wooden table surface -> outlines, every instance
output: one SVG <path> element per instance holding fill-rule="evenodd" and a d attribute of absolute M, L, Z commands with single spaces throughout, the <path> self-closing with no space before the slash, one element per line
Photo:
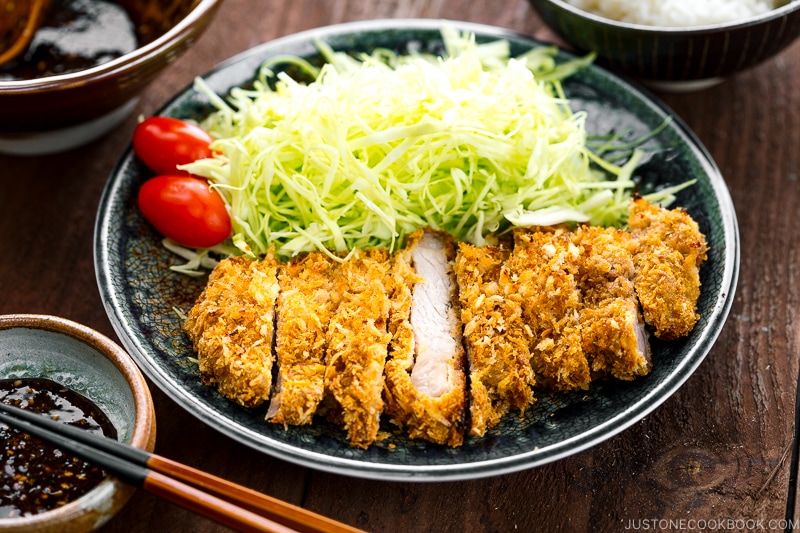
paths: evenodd
<path fill-rule="evenodd" d="M 283 462 L 243 446 L 198 421 L 152 385 L 158 423 L 157 452 L 372 532 L 550 531 L 617 531 L 635 529 L 687 530 L 691 524 L 782 530 L 789 491 L 796 381 L 800 348 L 800 241 L 795 234 L 800 222 L 800 42 L 774 59 L 702 92 L 658 95 L 695 131 L 717 162 L 730 188 L 741 232 L 741 272 L 733 308 L 719 339 L 701 366 L 682 388 L 644 420 L 590 450 L 535 469 L 480 480 L 421 484 L 363 480 L 325 473 Z M 138 114 L 152 115 L 167 99 L 220 61 L 260 43 L 308 28 L 355 20 L 417 17 L 472 21 L 505 27 L 548 40 L 555 40 L 525 0 L 298 0 L 287 1 L 227 0 L 215 20 L 191 50 L 171 66 L 141 96 L 134 114 L 104 139 L 66 153 L 42 157 L 0 157 L 0 314 L 39 313 L 58 315 L 87 325 L 117 339 L 99 297 L 93 266 L 93 227 L 100 195 L 114 163 L 128 145 Z M 102 529 L 106 532 L 223 531 L 221 527 L 141 491 Z"/>

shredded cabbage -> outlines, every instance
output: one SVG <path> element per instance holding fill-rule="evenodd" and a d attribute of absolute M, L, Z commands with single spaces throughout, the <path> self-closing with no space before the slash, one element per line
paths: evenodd
<path fill-rule="evenodd" d="M 262 66 L 253 89 L 235 88 L 226 99 L 217 96 L 198 78 L 195 87 L 207 95 L 216 109 L 202 124 L 215 139 L 212 147 L 219 155 L 181 167 L 208 179 L 227 202 L 233 223 L 233 244 L 243 253 L 259 256 L 272 248 L 278 256 L 287 257 L 315 249 L 343 252 L 356 248 L 402 246 L 405 236 L 422 225 L 445 230 L 458 239 L 478 244 L 514 225 L 541 225 L 572 221 L 606 226 L 623 224 L 634 184 L 631 175 L 640 155 L 636 150 L 625 166 L 616 166 L 587 148 L 586 113 L 572 111 L 559 81 L 592 60 L 591 56 L 559 65 L 554 60 L 556 48 L 538 47 L 520 57 L 510 57 L 508 42 L 500 40 L 478 45 L 474 35 L 443 27 L 442 33 L 447 52 L 443 58 L 420 54 L 398 55 L 384 49 L 356 57 L 332 50 L 324 43 L 316 43 L 327 62 L 319 69 L 298 58 L 280 57 Z M 314 80 L 304 84 L 273 68 L 288 62 Z"/>

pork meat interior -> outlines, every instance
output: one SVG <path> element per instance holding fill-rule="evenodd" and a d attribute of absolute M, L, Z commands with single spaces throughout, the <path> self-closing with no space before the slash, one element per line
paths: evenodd
<path fill-rule="evenodd" d="M 407 429 L 410 436 L 452 446 L 460 445 L 463 441 L 466 386 L 464 371 L 464 353 L 453 263 L 455 252 L 452 238 L 445 233 L 422 228 L 408 237 L 406 247 L 395 256 L 393 271 L 392 309 L 389 328 L 392 335 L 389 360 L 386 365 L 386 384 L 387 412 L 394 423 Z"/>

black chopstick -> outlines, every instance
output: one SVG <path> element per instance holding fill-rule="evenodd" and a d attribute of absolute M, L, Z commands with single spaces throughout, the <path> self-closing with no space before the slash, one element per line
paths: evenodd
<path fill-rule="evenodd" d="M 240 531 L 354 533 L 360 530 L 193 468 L 121 442 L 85 431 L 0 402 L 0 421 L 53 444 L 99 466 L 124 481 Z"/>

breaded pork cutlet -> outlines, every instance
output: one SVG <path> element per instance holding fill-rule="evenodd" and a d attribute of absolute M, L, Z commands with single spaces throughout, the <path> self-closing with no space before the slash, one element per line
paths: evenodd
<path fill-rule="evenodd" d="M 572 243 L 569 231 L 563 227 L 537 230 L 517 230 L 514 235 L 514 249 L 507 263 L 523 305 L 523 316 L 532 333 L 531 362 L 538 384 L 553 390 L 565 391 L 587 389 L 591 380 L 589 364 L 582 347 L 580 312 L 582 305 L 582 296 L 576 279 L 581 250 Z"/>
<path fill-rule="evenodd" d="M 299 425 L 310 424 L 324 393 L 326 334 L 336 302 L 333 296 L 333 275 L 337 262 L 324 252 L 314 251 L 281 264 L 278 274 L 280 290 L 277 301 L 277 319 L 275 353 L 278 364 L 278 377 L 266 418 L 272 422 L 287 425 Z"/>
<path fill-rule="evenodd" d="M 278 263 L 272 255 L 260 260 L 253 260 L 243 257 L 233 257 L 222 260 L 212 271 L 205 289 L 187 315 L 184 327 L 197 353 L 202 380 L 208 385 L 216 386 L 221 395 L 246 407 L 258 406 L 270 398 L 274 358 L 272 346 L 276 298 L 278 293 L 277 271 Z"/>
<path fill-rule="evenodd" d="M 576 279 L 584 301 L 580 313 L 582 345 L 594 373 L 629 381 L 650 371 L 649 347 L 647 334 L 634 289 L 634 265 L 632 251 L 637 247 L 629 233 L 621 229 L 581 226 L 572 233 L 572 240 L 581 250 Z"/>
<path fill-rule="evenodd" d="M 388 320 L 390 300 L 385 287 L 389 273 L 389 252 L 383 248 L 364 251 L 356 250 L 336 268 L 333 286 L 334 296 L 339 303 L 330 321 L 327 333 L 328 354 L 326 359 L 325 388 L 335 401 L 335 406 L 329 413 L 330 418 L 345 427 L 351 446 L 366 448 L 376 439 L 383 407 L 384 369 L 390 338 L 388 331 Z"/>
<path fill-rule="evenodd" d="M 386 387 L 386 412 L 397 426 L 406 428 L 411 438 L 422 438 L 436 443 L 457 446 L 463 442 L 464 424 L 466 405 L 466 380 L 464 372 L 464 354 L 453 264 L 456 249 L 449 234 L 421 228 L 408 236 L 405 248 L 395 256 L 392 271 L 392 306 L 390 314 L 389 330 L 392 335 L 390 358 L 385 365 Z"/>
<path fill-rule="evenodd" d="M 673 340 L 688 334 L 699 319 L 696 307 L 700 292 L 699 267 L 707 258 L 708 245 L 704 236 L 700 231 L 697 224 L 683 208 L 668 210 L 652 204 L 640 197 L 631 202 L 628 225 L 639 250 L 634 254 L 635 274 L 635 289 L 642 307 L 645 322 L 654 327 L 656 337 L 666 340 Z"/>
<path fill-rule="evenodd" d="M 467 347 L 468 368 L 470 379 L 470 435 L 482 436 L 512 409 L 522 412 L 534 401 L 532 387 L 534 380 L 529 353 L 530 331 L 524 323 L 521 298 L 503 265 L 509 251 L 496 247 L 480 247 L 465 243 L 459 243 L 455 266 L 462 320 Z"/>

